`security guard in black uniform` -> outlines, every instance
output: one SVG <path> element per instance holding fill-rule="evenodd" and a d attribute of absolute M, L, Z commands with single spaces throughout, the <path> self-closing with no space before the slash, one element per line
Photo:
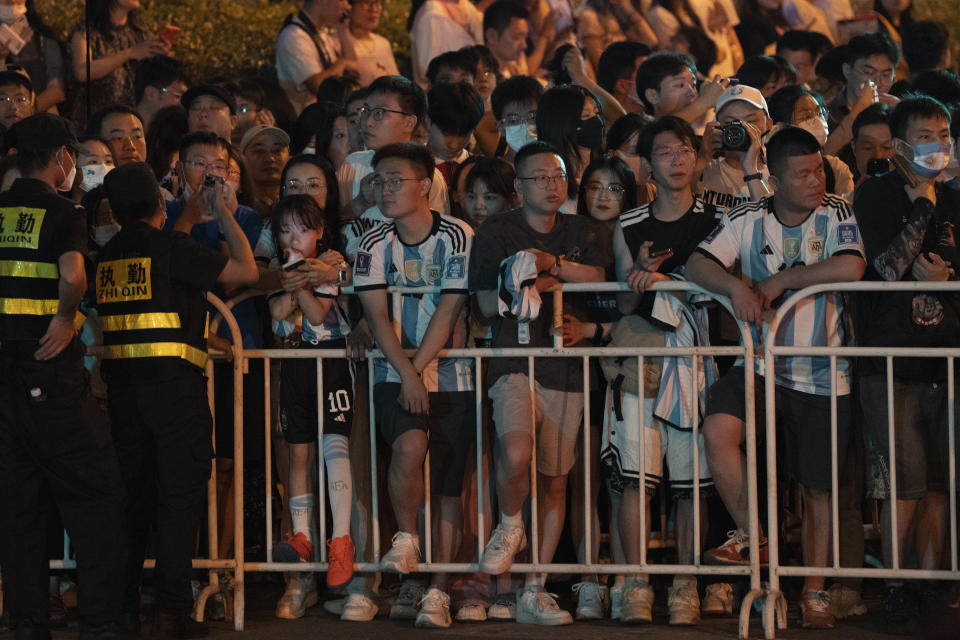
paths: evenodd
<path fill-rule="evenodd" d="M 83 258 L 87 246 L 86 217 L 82 209 L 57 194 L 56 188 L 70 190 L 75 175 L 78 144 L 72 123 L 58 116 L 39 114 L 17 123 L 10 131 L 22 176 L 0 197 L 0 563 L 3 573 L 4 602 L 17 638 L 49 638 L 48 611 L 47 496 L 53 496 L 78 557 L 81 638 L 111 633 L 120 616 L 125 542 L 116 532 L 123 526 L 123 486 L 106 419 L 92 399 L 76 333 L 79 304 L 87 286 Z"/>
<path fill-rule="evenodd" d="M 257 282 L 258 274 L 250 246 L 225 202 L 223 181 L 209 179 L 198 204 L 184 212 L 188 224 L 216 218 L 231 256 L 202 247 L 182 231 L 164 232 L 165 207 L 156 178 L 145 162 L 120 166 L 105 176 L 104 185 L 114 216 L 122 228 L 100 251 L 95 272 L 96 300 L 105 340 L 101 371 L 108 387 L 108 400 L 114 438 L 129 497 L 129 552 L 123 610 L 128 628 L 139 622 L 140 581 L 147 534 L 155 516 L 157 522 L 155 583 L 159 614 L 153 632 L 163 637 L 199 637 L 207 634 L 207 628 L 189 618 L 193 603 L 190 581 L 191 563 L 197 530 L 201 521 L 212 453 L 212 421 L 207 397 L 204 370 L 206 360 L 207 306 L 205 294 L 217 282 L 237 285 Z"/>

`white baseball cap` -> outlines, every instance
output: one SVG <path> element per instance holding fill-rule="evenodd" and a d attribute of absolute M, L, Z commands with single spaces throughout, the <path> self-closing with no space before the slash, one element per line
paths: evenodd
<path fill-rule="evenodd" d="M 769 115 L 767 104 L 760 90 L 750 86 L 741 84 L 737 84 L 729 87 L 718 99 L 714 108 L 717 114 L 727 103 L 738 100 L 742 100 L 753 106 L 764 110 Z"/>

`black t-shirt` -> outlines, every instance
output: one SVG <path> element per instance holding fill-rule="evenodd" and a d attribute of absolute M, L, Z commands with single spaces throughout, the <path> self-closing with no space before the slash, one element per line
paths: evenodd
<path fill-rule="evenodd" d="M 56 313 L 59 277 L 49 277 L 59 273 L 58 262 L 61 256 L 73 250 L 83 255 L 87 247 L 86 217 L 82 209 L 40 180 L 23 178 L 16 180 L 10 189 L 0 195 L 0 263 L 8 266 L 0 272 L 0 341 L 39 340 L 45 333 L 51 317 Z"/>
<path fill-rule="evenodd" d="M 126 225 L 101 251 L 98 257 L 98 263 L 149 258 L 151 288 L 148 298 L 126 303 L 125 313 L 175 312 L 179 315 L 183 341 L 205 351 L 207 322 L 207 309 L 206 292 L 214 287 L 229 258 L 219 252 L 202 246 L 183 232 L 163 232 L 141 221 L 136 221 Z M 141 358 L 126 360 L 105 360 L 102 366 L 104 377 L 108 382 L 125 384 L 154 382 L 173 378 L 181 372 L 195 370 L 186 360 L 176 358 Z M 101 315 L 116 312 L 109 310 L 102 295 L 98 294 Z M 98 285 L 98 293 L 105 288 Z"/>
<path fill-rule="evenodd" d="M 522 250 L 537 249 L 553 255 L 563 255 L 565 260 L 605 268 L 612 262 L 611 234 L 603 224 L 585 216 L 556 214 L 556 221 L 550 233 L 541 234 L 530 227 L 524 219 L 520 209 L 488 218 L 477 230 L 469 266 L 469 282 L 471 290 L 497 290 L 500 262 Z M 552 347 L 553 295 L 541 294 L 542 306 L 537 320 L 528 324 L 529 342 L 521 345 L 518 339 L 518 321 L 498 316 L 493 319 L 492 329 L 494 347 Z M 582 391 L 581 359 L 551 358 L 536 360 L 536 380 L 546 388 L 565 391 Z M 526 358 L 492 358 L 489 367 L 489 380 L 491 384 L 506 373 L 528 373 Z M 582 301 L 573 296 L 564 296 L 564 311 L 580 319 L 587 319 Z"/>
<path fill-rule="evenodd" d="M 920 251 L 935 253 L 958 269 L 960 262 L 954 231 L 960 223 L 960 193 L 941 185 L 937 187 L 935 207 L 924 197 L 911 202 L 904 189 L 904 179 L 895 171 L 884 175 L 868 179 L 855 191 L 854 208 L 867 258 L 866 280 L 898 279 L 904 281 L 914 281 L 911 271 L 915 249 L 907 251 L 900 237 L 905 228 L 918 229 L 910 245 L 920 244 Z M 960 297 L 956 294 L 920 294 L 889 292 L 868 292 L 856 296 L 857 344 L 864 346 L 941 347 L 960 345 Z M 945 380 L 946 368 L 943 360 L 897 358 L 894 364 L 894 375 L 899 378 L 931 382 Z M 861 358 L 858 362 L 862 374 L 885 372 L 885 360 Z M 917 224 L 926 221 L 926 229 L 921 238 Z"/>
<path fill-rule="evenodd" d="M 668 274 L 680 271 L 701 241 L 716 227 L 722 212 L 719 208 L 705 203 L 699 198 L 695 198 L 692 207 L 680 218 L 673 221 L 661 221 L 652 214 L 652 202 L 622 214 L 619 221 L 631 258 L 635 261 L 644 242 L 649 241 L 653 243 L 649 250 L 651 254 L 672 249 L 673 255 L 663 262 L 658 269 L 659 273 Z M 655 293 L 648 292 L 643 295 L 635 313 L 649 319 L 651 316 Z"/>

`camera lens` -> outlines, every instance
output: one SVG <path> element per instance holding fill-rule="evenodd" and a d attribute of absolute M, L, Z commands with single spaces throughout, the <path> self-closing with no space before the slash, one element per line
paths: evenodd
<path fill-rule="evenodd" d="M 736 121 L 724 126 L 722 130 L 722 143 L 724 149 L 736 151 L 744 151 L 748 149 L 750 145 L 750 137 L 744 125 L 740 121 Z"/>

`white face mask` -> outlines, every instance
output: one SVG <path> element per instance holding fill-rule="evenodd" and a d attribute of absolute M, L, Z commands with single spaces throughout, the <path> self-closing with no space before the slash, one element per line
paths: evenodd
<path fill-rule="evenodd" d="M 809 132 L 816 138 L 821 146 L 825 145 L 829 133 L 828 124 L 824 118 L 818 117 L 809 118 L 794 125 Z"/>
<path fill-rule="evenodd" d="M 65 172 L 63 168 L 63 164 L 58 156 L 57 163 L 64 175 L 64 179 L 57 187 L 58 191 L 65 192 L 72 190 L 76 178 L 77 170 L 76 160 L 73 160 L 73 166 L 69 172 Z"/>
<path fill-rule="evenodd" d="M 504 134 L 507 143 L 514 151 L 518 151 L 524 146 L 529 143 L 537 140 L 535 130 L 535 126 L 522 123 L 514 125 L 509 125 L 504 127 Z"/>
<path fill-rule="evenodd" d="M 101 247 L 105 246 L 121 229 L 120 225 L 115 222 L 104 225 L 93 226 L 92 235 L 96 244 Z"/>
<path fill-rule="evenodd" d="M 309 147 L 304 147 L 301 153 L 304 154 L 316 154 L 316 149 L 315 147 L 311 147 L 307 146 Z"/>
<path fill-rule="evenodd" d="M 24 16 L 27 11 L 25 4 L 14 4 L 12 5 L 0 5 L 0 22 L 11 23 Z"/>
<path fill-rule="evenodd" d="M 90 191 L 103 184 L 105 175 L 114 167 L 103 164 L 96 164 L 94 165 L 88 165 L 82 168 L 82 177 L 83 187 L 85 191 Z"/>

